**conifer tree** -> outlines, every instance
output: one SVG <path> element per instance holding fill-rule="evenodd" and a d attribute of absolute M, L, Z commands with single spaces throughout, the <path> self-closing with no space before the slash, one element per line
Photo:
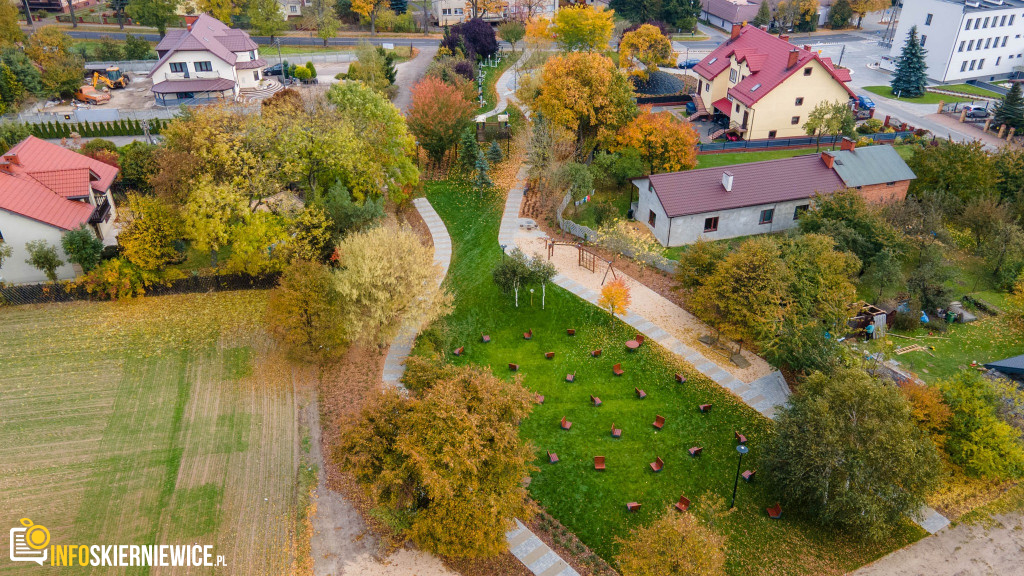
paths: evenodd
<path fill-rule="evenodd" d="M 896 72 L 890 85 L 893 94 L 902 97 L 916 98 L 923 95 L 927 84 L 926 67 L 924 59 L 927 52 L 919 43 L 916 25 L 908 32 L 908 38 L 897 63 Z"/>
<path fill-rule="evenodd" d="M 459 164 L 461 169 L 468 174 L 472 173 L 476 168 L 477 159 L 480 154 L 480 148 L 477 142 L 475 125 L 465 128 L 461 137 L 459 148 Z"/>
<path fill-rule="evenodd" d="M 771 19 L 769 8 L 767 0 L 762 0 L 760 7 L 757 13 L 751 23 L 755 26 L 765 26 L 770 23 Z"/>
<path fill-rule="evenodd" d="M 1004 124 L 1008 127 L 1012 127 L 1020 131 L 1024 128 L 1024 95 L 1022 95 L 1021 82 L 1013 82 L 1010 90 L 1004 97 L 1000 104 L 995 108 L 994 117 L 996 125 Z"/>
<path fill-rule="evenodd" d="M 486 153 L 486 158 L 492 165 L 500 163 L 504 157 L 500 146 L 496 140 L 494 140 Z"/>

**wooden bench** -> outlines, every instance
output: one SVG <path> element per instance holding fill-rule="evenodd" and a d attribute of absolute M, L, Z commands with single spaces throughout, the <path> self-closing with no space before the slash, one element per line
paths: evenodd
<path fill-rule="evenodd" d="M 634 502 L 630 502 L 626 504 L 627 510 L 627 511 L 631 512 L 635 512 L 639 510 L 641 505 L 640 503 Z"/>
<path fill-rule="evenodd" d="M 483 334 L 481 336 L 481 342 L 484 343 L 488 343 L 491 341 L 491 337 L 489 335 Z"/>
<path fill-rule="evenodd" d="M 615 428 L 614 423 L 612 425 L 611 434 L 613 438 L 620 438 L 622 434 L 622 430 L 620 429 Z"/>
<path fill-rule="evenodd" d="M 613 374 L 616 376 L 620 376 L 624 374 L 624 371 L 621 367 L 621 363 L 618 363 L 613 366 Z"/>
<path fill-rule="evenodd" d="M 676 373 L 675 376 L 675 380 L 679 383 L 684 383 L 688 380 L 687 379 L 684 375 L 680 373 Z"/>
<path fill-rule="evenodd" d="M 663 416 L 657 415 L 654 422 L 652 424 L 655 428 L 660 429 L 658 430 L 662 429 L 665 423 L 665 419 Z"/>
<path fill-rule="evenodd" d="M 754 478 L 756 474 L 756 470 L 745 470 L 741 475 L 743 479 L 747 482 L 751 482 Z"/>
<path fill-rule="evenodd" d="M 683 495 L 681 495 L 679 501 L 674 505 L 679 511 L 683 512 L 687 511 L 691 503 L 691 501 Z"/>
<path fill-rule="evenodd" d="M 647 395 L 645 391 L 638 388 L 635 388 L 635 392 L 638 398 L 640 399 L 644 399 L 648 396 Z"/>
<path fill-rule="evenodd" d="M 567 418 L 563 416 L 563 417 L 560 422 L 560 425 L 563 430 L 568 430 L 572 427 L 572 423 L 566 419 Z"/>
<path fill-rule="evenodd" d="M 634 339 L 637 343 L 641 345 L 644 343 L 645 339 L 644 335 L 637 333 Z"/>
<path fill-rule="evenodd" d="M 532 329 L 531 329 L 524 333 L 523 334 L 524 339 L 528 340 L 532 339 Z"/>
<path fill-rule="evenodd" d="M 567 335 L 570 336 L 575 336 L 576 334 L 576 330 L 574 329 L 567 329 Z"/>
<path fill-rule="evenodd" d="M 771 519 L 781 519 L 782 509 L 780 503 L 776 503 L 776 505 L 772 507 L 766 508 L 768 515 Z"/>
<path fill-rule="evenodd" d="M 547 454 L 549 459 L 549 463 L 555 463 L 559 462 L 559 459 L 557 454 L 553 452 L 548 451 Z"/>
<path fill-rule="evenodd" d="M 602 402 L 600 398 L 592 395 L 590 397 L 592 403 L 595 407 L 600 406 L 601 406 Z"/>
<path fill-rule="evenodd" d="M 712 408 L 712 404 L 702 404 L 698 406 L 701 413 L 705 413 L 709 412 Z"/>
<path fill-rule="evenodd" d="M 704 447 L 699 447 L 695 446 L 688 449 L 689 454 L 693 457 L 698 457 L 702 454 L 703 448 Z"/>
<path fill-rule="evenodd" d="M 553 352 L 546 352 L 545 354 L 545 358 L 548 359 L 553 359 L 555 355 L 555 352 L 551 351 Z"/>
<path fill-rule="evenodd" d="M 663 460 L 658 456 L 655 461 L 649 464 L 652 470 L 657 473 L 662 471 L 664 464 Z"/>
<path fill-rule="evenodd" d="M 746 439 L 745 435 L 741 434 L 737 431 L 735 431 L 734 434 L 735 439 L 737 440 L 739 444 L 745 444 L 747 441 L 747 437 Z"/>
<path fill-rule="evenodd" d="M 566 382 L 567 382 L 571 383 L 575 381 L 575 373 L 569 373 L 571 374 L 567 374 L 565 378 Z"/>
<path fill-rule="evenodd" d="M 605 464 L 605 456 L 594 456 L 594 466 L 595 470 L 605 470 L 606 465 Z"/>
<path fill-rule="evenodd" d="M 535 400 L 537 404 L 543 404 L 545 399 L 545 397 L 544 396 L 539 394 L 535 394 Z"/>
<path fill-rule="evenodd" d="M 464 346 L 463 346 L 454 350 L 454 355 L 456 356 L 460 356 L 463 354 L 464 350 Z"/>
<path fill-rule="evenodd" d="M 601 356 L 602 351 L 601 349 L 597 349 L 592 351 L 590 353 L 592 357 L 596 358 Z"/>
<path fill-rule="evenodd" d="M 511 372 L 512 371 L 517 371 L 519 368 L 518 364 L 513 363 L 509 363 L 508 366 Z"/>

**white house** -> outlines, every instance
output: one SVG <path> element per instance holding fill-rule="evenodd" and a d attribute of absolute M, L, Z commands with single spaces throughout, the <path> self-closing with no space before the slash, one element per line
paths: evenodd
<path fill-rule="evenodd" d="M 283 18 L 286 20 L 294 18 L 300 18 L 302 15 L 302 10 L 304 6 L 308 6 L 309 4 L 308 0 L 277 0 Z"/>
<path fill-rule="evenodd" d="M 8 243 L 13 252 L 0 269 L 0 278 L 9 283 L 30 283 L 47 281 L 45 274 L 24 261 L 29 257 L 25 244 L 35 240 L 44 240 L 57 248 L 62 260 L 67 261 L 61 245 L 63 233 L 85 225 L 109 246 L 117 243 L 113 225 L 117 214 L 110 187 L 118 173 L 118 168 L 31 136 L 13 147 L 0 158 L 0 243 Z M 74 278 L 77 272 L 70 263 L 58 268 L 58 277 L 62 279 Z"/>
<path fill-rule="evenodd" d="M 234 98 L 241 91 L 256 89 L 262 79 L 262 70 L 268 63 L 259 57 L 258 46 L 245 31 L 233 29 L 207 14 L 202 14 L 189 23 L 187 30 L 171 29 L 156 47 L 159 59 L 149 75 L 154 81 L 152 89 L 160 105 L 175 105 L 181 103 Z"/>
<path fill-rule="evenodd" d="M 900 55 L 911 27 L 916 26 L 921 44 L 928 51 L 925 58 L 928 78 L 938 82 L 958 82 L 969 79 L 995 80 L 1018 74 L 1024 78 L 1024 0 L 913 0 L 904 2 L 890 54 L 896 58 Z"/>

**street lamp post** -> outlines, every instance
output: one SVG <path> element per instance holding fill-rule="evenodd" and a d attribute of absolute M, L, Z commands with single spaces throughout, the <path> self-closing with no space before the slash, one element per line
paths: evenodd
<path fill-rule="evenodd" d="M 741 444 L 736 447 L 737 452 L 739 453 L 736 474 L 734 482 L 734 488 L 732 496 L 732 500 L 729 507 L 731 509 L 734 507 L 735 503 L 742 460 L 743 455 L 747 453 L 749 449 L 745 444 Z"/>

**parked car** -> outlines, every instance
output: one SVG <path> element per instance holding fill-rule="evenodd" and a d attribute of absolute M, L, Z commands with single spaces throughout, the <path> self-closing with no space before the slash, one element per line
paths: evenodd
<path fill-rule="evenodd" d="M 975 107 L 965 107 L 967 110 L 966 117 L 971 118 L 987 118 L 990 114 L 989 110 L 985 108 L 981 107 L 973 106 Z"/>
<path fill-rule="evenodd" d="M 690 69 L 697 65 L 702 59 L 688 59 L 681 61 L 678 65 L 678 69 Z"/>
<path fill-rule="evenodd" d="M 875 108 L 875 103 L 869 98 L 863 95 L 857 96 L 858 107 L 865 110 L 870 110 Z"/>
<path fill-rule="evenodd" d="M 283 76 L 283 71 L 282 63 L 278 63 L 271 66 L 263 70 L 263 76 Z M 284 64 L 287 65 L 287 63 Z"/>
<path fill-rule="evenodd" d="M 92 104 L 104 104 L 110 100 L 111 98 L 110 94 L 99 90 L 91 85 L 87 85 L 81 87 L 75 94 L 75 99 L 81 102 Z"/>

